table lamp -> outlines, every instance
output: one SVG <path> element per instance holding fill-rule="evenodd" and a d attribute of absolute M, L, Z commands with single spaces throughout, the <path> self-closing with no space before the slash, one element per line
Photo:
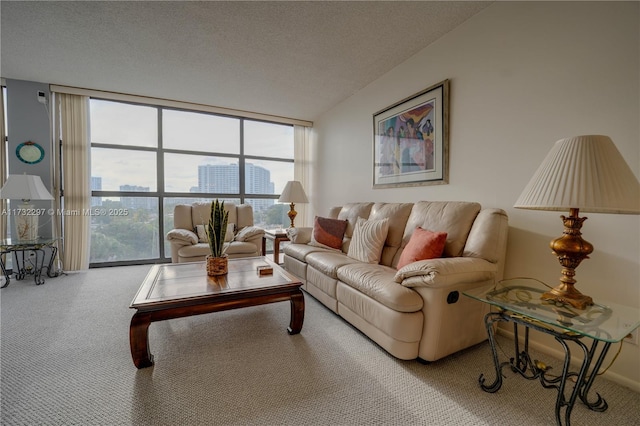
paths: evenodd
<path fill-rule="evenodd" d="M 553 253 L 558 256 L 562 269 L 559 285 L 542 295 L 542 299 L 569 304 L 579 310 L 593 304 L 592 298 L 583 294 L 575 288 L 575 270 L 579 265 L 593 250 L 593 245 L 582 239 L 580 230 L 587 217 L 579 217 L 579 211 L 598 213 L 640 214 L 640 183 L 609 137 L 598 135 L 584 135 L 557 141 L 524 190 L 515 204 L 514 208 L 556 211 L 569 211 L 569 217 L 561 215 L 564 225 L 563 235 L 549 243 Z"/>
<path fill-rule="evenodd" d="M 288 212 L 288 216 L 291 222 L 290 227 L 294 229 L 294 220 L 297 214 L 295 210 L 295 203 L 308 203 L 308 199 L 302 186 L 299 181 L 288 181 L 282 193 L 277 202 L 290 203 L 290 211 Z"/>
<path fill-rule="evenodd" d="M 18 240 L 27 241 L 37 240 L 38 236 L 38 230 L 39 214 L 34 210 L 34 206 L 28 202 L 31 200 L 52 200 L 53 197 L 46 188 L 39 176 L 22 174 L 23 175 L 9 175 L 7 181 L 0 190 L 0 198 L 5 199 L 22 199 L 23 203 L 19 207 L 14 218 Z"/>

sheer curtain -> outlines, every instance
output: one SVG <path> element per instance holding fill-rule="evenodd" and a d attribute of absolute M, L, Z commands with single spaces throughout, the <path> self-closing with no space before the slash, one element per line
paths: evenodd
<path fill-rule="evenodd" d="M 89 268 L 90 232 L 90 216 L 86 213 L 90 207 L 91 192 L 90 187 L 90 155 L 89 132 L 89 98 L 84 96 L 65 94 L 57 94 L 59 102 L 62 148 L 61 161 L 57 163 L 62 165 L 63 208 L 65 212 L 71 212 L 79 214 L 62 214 L 63 226 L 63 237 L 62 252 L 63 268 L 65 272 L 85 270 Z M 58 186 L 54 190 L 59 191 L 60 186 L 58 181 Z"/>
<path fill-rule="evenodd" d="M 4 186 L 7 178 L 7 161 L 6 152 L 7 148 L 6 139 L 6 132 L 4 120 L 4 94 L 3 90 L 0 90 L 0 187 Z M 3 214 L 0 217 L 0 238 L 3 239 L 7 238 L 7 215 Z M 7 200 L 1 198 L 0 203 L 0 210 L 6 211 L 7 207 Z"/>
<path fill-rule="evenodd" d="M 313 202 L 312 198 L 311 165 L 311 136 L 311 128 L 304 126 L 294 125 L 294 180 L 300 181 L 311 204 Z M 298 227 L 312 226 L 311 212 L 313 211 L 310 204 L 296 204 L 295 207 L 298 213 L 297 220 Z"/>

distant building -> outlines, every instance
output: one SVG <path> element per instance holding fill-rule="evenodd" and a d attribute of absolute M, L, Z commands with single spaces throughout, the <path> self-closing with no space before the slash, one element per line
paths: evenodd
<path fill-rule="evenodd" d="M 204 165 L 198 166 L 198 192 L 207 193 L 239 193 L 239 168 L 237 164 L 230 164 L 228 165 Z"/>
<path fill-rule="evenodd" d="M 239 167 L 236 163 L 227 165 L 204 165 L 198 166 L 198 192 L 207 193 L 232 194 L 240 192 L 239 173 Z M 270 171 L 263 167 L 248 163 L 245 166 L 245 193 L 248 197 L 251 194 L 275 194 L 275 186 L 270 177 Z M 263 200 L 251 200 L 252 208 L 257 211 L 269 208 L 274 204 L 275 200 L 271 199 Z"/>
<path fill-rule="evenodd" d="M 153 197 L 136 197 L 128 196 L 126 197 L 120 197 L 120 201 L 123 207 L 132 210 L 141 209 L 153 211 L 157 210 L 157 199 Z M 150 192 L 150 187 L 145 187 L 133 185 L 120 185 L 120 191 L 127 192 Z"/>
<path fill-rule="evenodd" d="M 102 189 L 102 177 L 96 177 L 92 176 L 91 179 L 91 190 L 94 191 L 101 191 Z M 102 206 L 102 197 L 92 197 L 91 200 L 91 206 Z"/>

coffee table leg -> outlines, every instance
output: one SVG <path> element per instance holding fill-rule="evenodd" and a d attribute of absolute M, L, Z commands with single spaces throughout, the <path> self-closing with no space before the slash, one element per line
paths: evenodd
<path fill-rule="evenodd" d="M 131 320 L 130 331 L 130 345 L 131 353 L 134 365 L 139 369 L 148 367 L 153 365 L 153 355 L 149 352 L 148 333 L 148 329 L 151 322 L 149 313 L 139 313 L 134 314 Z"/>
<path fill-rule="evenodd" d="M 302 292 L 299 288 L 295 293 L 291 294 L 290 303 L 291 301 L 291 317 L 290 324 L 287 330 L 289 334 L 297 334 L 301 331 L 304 319 L 304 312 L 305 306 L 304 297 Z"/>

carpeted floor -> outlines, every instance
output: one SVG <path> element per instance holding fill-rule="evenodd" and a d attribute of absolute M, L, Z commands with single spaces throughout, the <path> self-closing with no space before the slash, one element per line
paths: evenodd
<path fill-rule="evenodd" d="M 481 391 L 477 382 L 480 372 L 493 379 L 493 367 L 487 342 L 428 365 L 395 359 L 306 294 L 306 314 L 302 333 L 291 337 L 286 332 L 290 311 L 287 302 L 155 323 L 150 326 L 150 348 L 156 359 L 153 367 L 137 371 L 131 361 L 128 338 L 129 321 L 134 311 L 127 308 L 150 266 L 135 266 L 101 269 L 50 279 L 40 287 L 29 281 L 13 282 L 1 292 L 1 424 L 6 425 L 206 425 L 228 424 L 249 425 L 373 425 L 377 424 L 416 425 L 554 425 L 555 391 L 507 371 L 502 389 L 493 395 Z M 578 402 L 573 410 L 572 425 L 640 425 L 640 395 L 600 377 L 592 388 L 610 403 L 605 413 L 592 412 Z M 560 362 L 539 354 L 546 363 L 560 366 Z M 504 349 L 512 347 L 501 337 Z"/>

